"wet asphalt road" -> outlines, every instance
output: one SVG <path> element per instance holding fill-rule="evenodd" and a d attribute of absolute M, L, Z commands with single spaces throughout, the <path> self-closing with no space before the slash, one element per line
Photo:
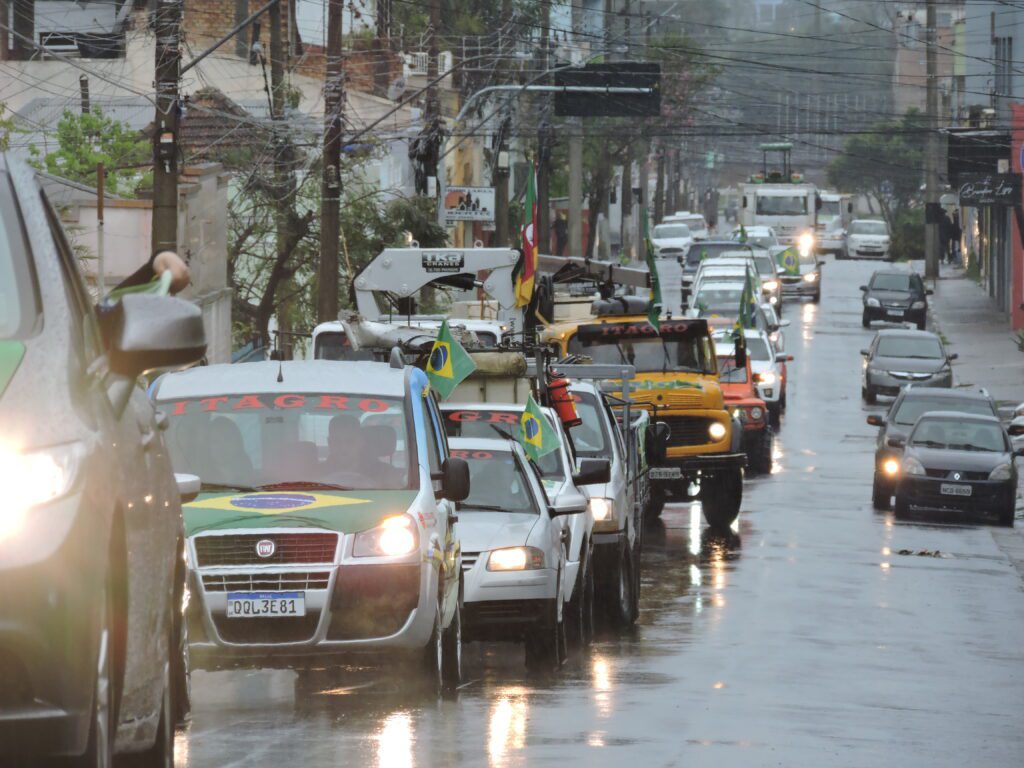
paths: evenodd
<path fill-rule="evenodd" d="M 395 678 L 366 673 L 320 682 L 296 696 L 291 672 L 199 672 L 193 676 L 194 718 L 178 742 L 178 766 L 234 766 L 546 766 L 550 765 L 635 766 L 1021 766 L 1024 762 L 1024 593 L 1021 576 L 1001 549 L 1019 544 L 1021 533 L 927 519 L 899 523 L 869 505 L 873 432 L 859 398 L 860 351 L 871 335 L 860 327 L 859 285 L 865 283 L 873 265 L 859 262 L 829 263 L 824 268 L 822 304 L 787 304 L 787 351 L 793 354 L 789 401 L 771 476 L 748 481 L 737 534 L 727 540 L 707 534 L 697 504 L 674 504 L 647 530 L 640 625 L 627 637 L 605 636 L 551 679 L 526 676 L 519 647 L 469 645 L 465 651 L 467 683 L 456 700 L 437 702 Z M 663 282 L 674 286 L 678 275 L 672 263 L 663 268 Z M 899 554 L 900 550 L 940 552 L 939 558 Z"/>

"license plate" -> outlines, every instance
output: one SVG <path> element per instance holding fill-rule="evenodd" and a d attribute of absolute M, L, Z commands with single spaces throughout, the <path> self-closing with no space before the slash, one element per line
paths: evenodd
<path fill-rule="evenodd" d="M 962 485 L 943 483 L 940 487 L 941 494 L 946 495 L 967 497 L 972 495 L 972 487 L 968 485 Z"/>
<path fill-rule="evenodd" d="M 226 617 L 231 618 L 300 617 L 306 616 L 304 592 L 262 592 L 260 593 L 229 593 L 228 597 Z"/>
<path fill-rule="evenodd" d="M 660 468 L 651 468 L 649 471 L 649 478 L 655 480 L 665 480 L 680 479 L 682 475 L 681 470 L 677 467 L 664 467 Z"/>
<path fill-rule="evenodd" d="M 896 317 L 903 317 L 906 311 L 902 310 L 892 309 L 888 309 L 887 312 L 890 315 Z"/>

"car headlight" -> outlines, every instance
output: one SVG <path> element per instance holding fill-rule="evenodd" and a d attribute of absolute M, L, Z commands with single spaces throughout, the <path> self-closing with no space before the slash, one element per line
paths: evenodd
<path fill-rule="evenodd" d="M 926 305 L 924 301 L 916 301 L 911 305 L 911 309 L 923 309 Z"/>
<path fill-rule="evenodd" d="M 814 235 L 810 232 L 804 232 L 798 237 L 797 244 L 801 254 L 805 256 L 809 254 L 814 247 L 815 241 Z"/>
<path fill-rule="evenodd" d="M 614 508 L 613 501 L 610 499 L 599 497 L 595 497 L 590 499 L 588 506 L 593 519 L 596 522 L 606 521 L 613 517 Z"/>
<path fill-rule="evenodd" d="M 734 418 L 742 422 L 746 421 L 746 415 L 745 411 L 741 408 L 732 409 L 731 414 Z"/>
<path fill-rule="evenodd" d="M 396 557 L 410 554 L 419 547 L 419 537 L 416 524 L 410 516 L 402 514 L 387 518 L 377 527 L 357 534 L 353 546 L 353 557 Z"/>
<path fill-rule="evenodd" d="M 866 306 L 871 307 L 879 307 L 880 303 L 878 299 L 872 297 L 868 297 L 865 302 Z"/>
<path fill-rule="evenodd" d="M 882 470 L 884 474 L 892 477 L 897 475 L 900 470 L 900 463 L 897 459 L 889 457 L 882 462 Z"/>
<path fill-rule="evenodd" d="M 759 374 L 758 381 L 762 386 L 771 386 L 775 384 L 777 379 L 776 375 L 772 371 L 767 371 Z"/>
<path fill-rule="evenodd" d="M 56 500 L 68 494 L 73 487 L 83 455 L 83 449 L 81 443 L 69 443 L 44 450 L 29 452 L 22 452 L 8 446 L 0 446 L 0 486 L 3 490 L 4 499 L 0 509 L 0 542 L 16 534 L 24 525 L 28 512 L 33 508 Z"/>
<path fill-rule="evenodd" d="M 902 470 L 904 474 L 909 475 L 922 476 L 926 474 L 925 470 L 920 461 L 913 457 L 905 457 L 902 463 Z"/>
<path fill-rule="evenodd" d="M 770 280 L 765 282 L 763 286 L 766 291 L 775 291 L 779 288 L 779 283 L 774 280 Z"/>
<path fill-rule="evenodd" d="M 815 282 L 818 278 L 817 272 L 808 272 L 803 277 L 804 282 Z"/>
<path fill-rule="evenodd" d="M 989 476 L 989 480 L 998 481 L 1003 481 L 1010 480 L 1012 475 L 1012 465 L 1009 463 L 1005 463 L 1000 465 L 993 469 Z"/>
<path fill-rule="evenodd" d="M 498 549 L 491 551 L 488 557 L 487 571 L 516 571 L 544 569 L 544 555 L 541 549 L 523 546 Z"/>
<path fill-rule="evenodd" d="M 713 422 L 708 428 L 708 432 L 712 439 L 717 440 L 724 438 L 727 433 L 727 428 L 721 422 Z"/>
<path fill-rule="evenodd" d="M 750 409 L 750 415 L 753 420 L 760 420 L 763 416 L 763 410 L 760 406 L 755 406 Z"/>

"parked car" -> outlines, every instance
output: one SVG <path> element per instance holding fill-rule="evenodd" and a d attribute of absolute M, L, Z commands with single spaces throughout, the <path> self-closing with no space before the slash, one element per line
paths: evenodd
<path fill-rule="evenodd" d="M 176 469 L 201 476 L 202 492 L 185 510 L 190 587 L 189 618 L 190 647 L 197 666 L 213 669 L 240 667 L 294 668 L 303 675 L 314 668 L 402 654 L 419 657 L 426 681 L 439 692 L 457 686 L 461 675 L 461 567 L 454 506 L 470 492 L 466 461 L 450 455 L 439 411 L 422 370 L 381 363 L 314 360 L 207 366 L 160 378 L 152 396 L 169 417 L 168 446 Z"/>
<path fill-rule="evenodd" d="M 654 227 L 651 236 L 651 240 L 654 247 L 655 255 L 660 258 L 678 258 L 683 255 L 694 239 L 688 225 L 681 223 L 663 223 Z"/>
<path fill-rule="evenodd" d="M 932 295 L 933 291 L 925 288 L 920 276 L 916 273 L 907 271 L 885 270 L 875 272 L 868 284 L 860 287 L 863 294 L 862 326 L 867 329 L 872 322 L 882 320 L 901 323 L 910 322 L 916 324 L 921 331 L 926 327 L 928 304 L 927 296 Z"/>
<path fill-rule="evenodd" d="M 175 724 L 187 707 L 187 669 L 181 613 L 185 595 L 184 546 L 179 490 L 163 442 L 162 419 L 138 382 L 146 370 L 194 363 L 206 352 L 202 318 L 197 306 L 176 298 L 141 294 L 106 303 L 98 313 L 78 270 L 78 258 L 29 168 L 0 153 L 0 472 L 5 499 L 0 509 L 0 756 L 13 765 L 36 764 L 39 758 L 71 757 L 79 767 L 110 768 L 115 754 L 135 752 L 143 765 L 172 765 Z M 196 478 L 182 478 L 182 491 L 195 492 Z"/>
<path fill-rule="evenodd" d="M 877 509 L 888 509 L 900 474 L 903 449 L 910 431 L 922 415 L 934 411 L 953 411 L 975 415 L 998 416 L 998 409 L 992 397 L 985 391 L 921 388 L 911 385 L 901 391 L 885 415 L 872 414 L 867 417 L 867 424 L 879 427 L 876 443 L 872 495 L 873 506 Z M 1024 423 L 1019 430 L 1024 433 Z M 1011 425 L 1011 435 L 1015 428 Z"/>
<path fill-rule="evenodd" d="M 1014 462 L 1015 457 L 1024 455 L 1024 449 L 1014 449 L 1003 426 L 997 417 L 935 410 L 920 417 L 906 441 L 899 478 L 896 485 L 894 510 L 897 516 L 904 516 L 913 509 L 963 512 L 994 516 L 1001 526 L 1014 526 L 1018 474 Z"/>
<path fill-rule="evenodd" d="M 846 248 L 838 253 L 838 258 L 873 258 L 885 260 L 889 260 L 891 252 L 891 239 L 886 222 L 879 220 L 864 219 L 852 221 L 846 231 Z"/>
<path fill-rule="evenodd" d="M 869 348 L 860 351 L 864 358 L 862 386 L 862 397 L 867 404 L 875 404 L 878 395 L 897 396 L 902 388 L 910 384 L 920 387 L 932 387 L 949 388 L 953 386 L 952 361 L 957 360 L 958 354 L 948 352 L 937 335 L 926 331 L 895 329 L 885 329 L 876 334 Z"/>

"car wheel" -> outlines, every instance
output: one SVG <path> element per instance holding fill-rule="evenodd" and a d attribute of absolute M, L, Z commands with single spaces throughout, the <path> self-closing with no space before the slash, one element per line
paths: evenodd
<path fill-rule="evenodd" d="M 620 554 L 619 561 L 612 579 L 611 586 L 614 591 L 608 602 L 609 618 L 613 626 L 617 628 L 624 628 L 630 626 L 634 620 L 633 613 L 633 576 L 634 572 L 630 560 L 630 550 L 624 542 L 620 547 Z"/>
<path fill-rule="evenodd" d="M 442 657 L 441 664 L 442 684 L 445 692 L 454 692 L 462 682 L 462 641 L 461 626 L 462 602 L 460 598 L 456 607 L 455 613 L 449 627 L 442 631 Z"/>
<path fill-rule="evenodd" d="M 631 554 L 630 563 L 632 567 L 631 581 L 632 587 L 630 594 L 631 598 L 630 603 L 630 625 L 635 624 L 639 618 L 640 610 L 640 600 L 642 585 L 641 570 L 642 562 L 640 541 L 638 540 L 636 548 Z"/>
<path fill-rule="evenodd" d="M 1015 513 L 1016 513 L 1014 500 L 1011 501 L 1008 506 L 1004 507 L 999 513 L 998 522 L 999 525 L 1005 527 L 1013 527 L 1015 523 Z"/>
<path fill-rule="evenodd" d="M 781 391 L 781 393 L 779 402 L 781 410 L 785 412 L 787 408 L 787 389 L 784 385 Z"/>
<path fill-rule="evenodd" d="M 124 763 L 123 768 L 174 768 L 175 705 L 174 698 L 174 686 L 170 662 L 165 667 L 162 703 L 159 718 L 158 729 L 154 743 L 148 750 L 129 757 Z M 118 758 L 118 765 L 121 766 L 121 758 Z M 173 644 L 171 648 L 173 653 Z"/>
<path fill-rule="evenodd" d="M 873 481 L 872 494 L 872 503 L 874 508 L 878 510 L 884 510 L 889 509 L 892 495 L 892 488 L 887 484 L 879 480 L 877 473 Z"/>
<path fill-rule="evenodd" d="M 560 664 L 561 649 L 563 641 L 561 636 L 564 629 L 558 619 L 558 608 L 557 604 L 560 596 L 546 601 L 542 619 L 537 625 L 529 630 L 526 636 L 525 647 L 525 663 L 528 670 L 535 672 L 553 672 Z"/>
<path fill-rule="evenodd" d="M 895 495 L 894 514 L 897 518 L 906 517 L 909 511 L 909 505 L 906 499 L 897 494 Z"/>
<path fill-rule="evenodd" d="M 582 649 L 590 645 L 593 639 L 594 619 L 593 615 L 594 603 L 594 580 L 591 562 L 588 555 L 582 563 L 578 576 L 578 583 L 574 591 L 572 599 L 566 608 L 566 614 L 565 625 L 568 644 L 574 649 Z"/>
<path fill-rule="evenodd" d="M 701 499 L 704 517 L 710 527 L 720 531 L 728 529 L 737 518 L 742 500 L 742 470 L 733 470 L 719 473 L 704 479 L 702 484 Z"/>
<path fill-rule="evenodd" d="M 595 631 L 595 598 L 596 588 L 594 571 L 591 564 L 591 556 L 588 556 L 586 564 L 586 578 L 584 584 L 584 595 L 581 647 L 589 647 L 593 642 Z"/>
<path fill-rule="evenodd" d="M 877 403 L 877 394 L 874 388 L 869 385 L 862 388 L 862 395 L 865 402 L 870 405 L 873 405 Z"/>
<path fill-rule="evenodd" d="M 770 426 L 774 429 L 778 429 L 781 425 L 781 404 L 777 402 L 778 403 L 771 403 L 767 404 L 768 413 Z"/>
<path fill-rule="evenodd" d="M 646 511 L 645 512 L 645 519 L 650 520 L 661 516 L 667 500 L 665 491 L 653 490 L 650 493 Z"/>
<path fill-rule="evenodd" d="M 424 678 L 430 690 L 440 694 L 443 689 L 444 636 L 443 630 L 441 626 L 442 616 L 442 605 L 439 595 L 436 600 L 434 623 L 430 638 L 423 650 L 423 668 Z"/>
<path fill-rule="evenodd" d="M 816 292 L 812 298 L 812 303 L 816 304 L 820 303 L 821 295 L 821 294 L 820 290 Z"/>
<path fill-rule="evenodd" d="M 918 330 L 925 330 L 926 326 L 926 317 L 923 317 L 916 322 Z"/>
<path fill-rule="evenodd" d="M 866 311 L 862 313 L 862 328 L 870 328 L 871 321 L 867 312 Z"/>
<path fill-rule="evenodd" d="M 116 721 L 114 713 L 115 705 L 112 622 L 114 611 L 110 585 L 106 584 L 104 599 L 100 601 L 101 611 L 97 649 L 96 673 L 91 711 L 88 743 L 85 753 L 74 761 L 76 768 L 113 768 L 113 750 Z"/>
<path fill-rule="evenodd" d="M 772 459 L 774 440 L 774 432 L 770 426 L 764 429 L 758 443 L 758 448 L 756 452 L 756 460 L 754 464 L 755 471 L 761 474 L 770 474 L 772 466 Z"/>

